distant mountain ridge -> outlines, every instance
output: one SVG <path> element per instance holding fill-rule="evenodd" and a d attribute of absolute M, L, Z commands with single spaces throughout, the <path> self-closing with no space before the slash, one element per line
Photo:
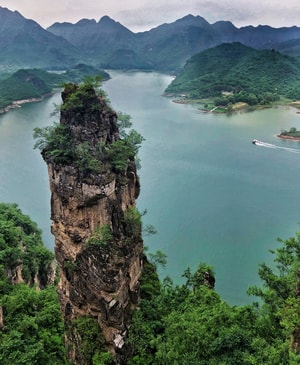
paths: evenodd
<path fill-rule="evenodd" d="M 238 42 L 256 49 L 275 49 L 291 55 L 300 56 L 300 27 L 273 28 L 269 26 L 248 26 L 240 28 L 235 27 L 231 22 L 222 20 L 212 24 L 208 23 L 203 17 L 199 16 L 188 15 L 171 23 L 161 25 L 148 31 L 135 33 L 106 15 L 98 21 L 83 19 L 74 24 L 70 23 L 55 23 L 45 30 L 34 21 L 26 19 L 19 13 L 0 7 L 0 69 L 10 66 L 23 67 L 67 68 L 81 62 L 96 65 L 103 68 L 126 69 L 146 69 L 164 71 L 176 71 L 183 67 L 186 61 L 194 54 L 223 43 Z"/>
<path fill-rule="evenodd" d="M 20 13 L 11 11 L 5 8 L 0 7 L 0 65 L 13 65 L 20 68 L 27 66 L 46 67 L 59 66 L 73 64 L 79 59 L 80 55 L 79 51 L 62 37 L 58 37 L 49 32 L 44 29 L 37 23 L 32 20 L 25 19 Z"/>
<path fill-rule="evenodd" d="M 188 58 L 194 54 L 225 42 L 240 42 L 253 48 L 262 49 L 266 48 L 270 49 L 283 50 L 286 54 L 300 55 L 300 47 L 289 47 L 290 42 L 300 41 L 300 27 L 293 27 L 273 28 L 269 26 L 250 26 L 238 28 L 228 21 L 219 21 L 213 24 L 208 23 L 203 17 L 190 14 L 172 23 L 164 24 L 145 32 L 134 33 L 105 15 L 99 22 L 82 20 L 75 24 L 68 23 L 68 33 L 66 33 L 65 23 L 56 23 L 49 27 L 49 31 L 66 39 L 75 46 L 81 47 L 91 54 L 97 54 L 101 63 L 114 67 L 114 63 L 120 64 L 119 60 L 114 60 L 113 56 L 121 57 L 126 54 L 124 65 L 125 68 L 131 64 L 127 54 L 131 54 L 131 62 L 134 58 L 136 62 L 132 62 L 132 67 L 142 68 L 146 67 L 161 70 L 173 70 L 183 66 Z M 102 52 L 105 45 L 107 50 L 112 52 Z M 105 29 L 109 26 L 109 32 Z"/>

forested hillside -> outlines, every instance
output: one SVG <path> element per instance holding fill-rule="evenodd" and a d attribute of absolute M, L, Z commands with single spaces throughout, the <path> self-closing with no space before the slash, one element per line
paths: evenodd
<path fill-rule="evenodd" d="M 135 311 L 128 338 L 132 356 L 124 364 L 132 365 L 151 364 L 161 365 L 172 364 L 190 365 L 249 364 L 264 364 L 269 365 L 298 364 L 300 360 L 299 350 L 300 327 L 299 306 L 300 302 L 298 270 L 299 266 L 300 235 L 281 242 L 281 246 L 273 252 L 275 265 L 271 268 L 264 264 L 259 267 L 259 274 L 262 280 L 262 288 L 254 287 L 249 289 L 249 293 L 261 298 L 261 305 L 255 302 L 251 305 L 232 307 L 221 299 L 214 289 L 215 274 L 213 268 L 202 262 L 194 273 L 188 267 L 183 274 L 184 283 L 176 286 L 169 277 L 160 282 L 156 271 L 157 265 L 165 265 L 165 256 L 160 251 L 155 254 L 148 254 L 149 259 L 144 258 L 144 268 L 141 280 L 141 300 L 140 309 Z M 55 364 L 66 364 L 63 343 L 63 326 L 55 287 L 50 283 L 38 292 L 33 283 L 35 277 L 46 277 L 53 255 L 44 248 L 41 242 L 41 232 L 28 216 L 23 215 L 18 206 L 1 203 L 0 208 L 0 309 L 3 314 L 0 323 L 0 361 L 2 365 Z M 111 358 L 99 355 L 89 358 L 89 348 L 94 346 L 96 339 L 92 337 L 92 329 L 85 328 L 82 351 L 88 360 L 87 365 L 113 364 Z M 11 273 L 16 272 L 19 266 L 19 279 L 23 277 L 27 284 L 15 280 Z"/>
<path fill-rule="evenodd" d="M 241 101 L 251 105 L 260 104 L 267 104 L 272 101 L 277 100 L 282 96 L 292 99 L 296 99 L 300 98 L 300 63 L 298 59 L 284 55 L 274 50 L 257 50 L 245 46 L 240 43 L 226 43 L 204 51 L 195 55 L 188 60 L 183 70 L 169 86 L 166 90 L 166 94 L 184 94 L 191 98 L 205 98 L 209 97 L 218 98 L 216 104 L 225 105 Z"/>
<path fill-rule="evenodd" d="M 161 365 L 172 364 L 188 365 L 192 364 L 203 365 L 232 364 L 236 365 L 255 364 L 273 365 L 278 364 L 298 364 L 300 360 L 299 349 L 300 327 L 299 306 L 300 302 L 298 270 L 299 265 L 300 235 L 282 242 L 280 247 L 271 253 L 275 254 L 273 269 L 263 263 L 259 268 L 259 274 L 262 281 L 262 287 L 250 287 L 248 293 L 261 298 L 261 305 L 255 302 L 251 305 L 239 306 L 232 307 L 222 300 L 213 288 L 213 268 L 205 264 L 200 264 L 198 268 L 194 273 L 188 268 L 183 274 L 186 282 L 182 285 L 174 285 L 168 277 L 160 284 L 155 274 L 155 265 L 146 262 L 141 286 L 143 299 L 140 305 L 141 310 L 136 312 L 129 339 L 133 349 L 133 357 L 128 364 L 157 364 Z"/>
<path fill-rule="evenodd" d="M 29 217 L 23 214 L 17 205 L 0 203 L 0 363 L 4 365 L 53 364 L 65 364 L 65 352 L 63 342 L 63 324 L 55 286 L 55 276 L 54 255 L 42 244 L 41 231 Z"/>
<path fill-rule="evenodd" d="M 4 75 L 0 80 L 0 109 L 4 108 L 16 101 L 38 98 L 39 99 L 52 92 L 53 88 L 57 88 L 62 87 L 63 83 L 72 81 L 78 83 L 87 77 L 91 77 L 100 76 L 103 81 L 109 79 L 109 74 L 103 70 L 86 64 L 79 64 L 71 68 L 70 68 L 64 72 L 58 73 L 49 72 L 41 69 L 21 69 L 11 75 L 6 77 Z"/>

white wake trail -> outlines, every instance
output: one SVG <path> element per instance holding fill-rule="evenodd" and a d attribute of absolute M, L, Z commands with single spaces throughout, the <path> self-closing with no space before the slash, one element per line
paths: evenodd
<path fill-rule="evenodd" d="M 278 145 L 268 143 L 260 141 L 256 141 L 255 145 L 262 147 L 275 149 L 279 149 L 288 151 L 294 153 L 300 153 L 300 149 L 293 148 L 289 147 L 278 146 Z"/>

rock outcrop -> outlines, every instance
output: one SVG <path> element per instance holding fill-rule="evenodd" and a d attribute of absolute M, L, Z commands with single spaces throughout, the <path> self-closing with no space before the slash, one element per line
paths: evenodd
<path fill-rule="evenodd" d="M 114 354 L 117 364 L 122 364 L 126 355 L 126 347 L 124 343 L 130 323 L 132 309 L 139 303 L 139 279 L 141 274 L 143 245 L 141 237 L 141 229 L 140 216 L 135 206 L 139 191 L 139 182 L 132 152 L 124 155 L 124 151 L 128 151 L 129 145 L 120 142 L 116 113 L 108 106 L 104 98 L 98 97 L 92 87 L 88 85 L 79 87 L 70 83 L 62 93 L 63 104 L 61 110 L 60 123 L 57 128 L 60 132 L 54 142 L 48 142 L 42 153 L 48 167 L 51 195 L 51 208 L 52 232 L 55 237 L 55 253 L 60 272 L 60 280 L 58 289 L 61 307 L 66 326 L 66 345 L 68 358 L 75 364 L 85 364 L 89 363 L 81 347 L 84 336 L 76 324 L 79 318 L 93 319 L 98 325 L 104 339 L 104 348 Z M 121 167 L 116 160 L 121 158 L 122 162 Z M 104 351 L 99 347 L 98 352 Z"/>

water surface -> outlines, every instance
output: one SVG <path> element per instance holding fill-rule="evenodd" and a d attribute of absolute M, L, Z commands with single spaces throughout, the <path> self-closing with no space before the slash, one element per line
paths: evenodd
<path fill-rule="evenodd" d="M 168 267 L 162 275 L 169 275 L 176 281 L 180 281 L 184 269 L 189 266 L 194 270 L 201 261 L 213 265 L 216 271 L 217 289 L 224 298 L 235 304 L 239 304 L 249 300 L 245 293 L 249 285 L 258 283 L 258 264 L 264 261 L 269 262 L 273 259 L 268 250 L 277 247 L 277 237 L 288 238 L 298 230 L 300 199 L 300 154 L 286 148 L 300 148 L 300 143 L 281 140 L 274 136 L 282 130 L 293 126 L 300 128 L 299 116 L 294 108 L 281 108 L 238 114 L 231 116 L 200 113 L 195 106 L 176 104 L 161 95 L 171 78 L 157 74 L 138 74 L 112 73 L 113 77 L 105 86 L 112 103 L 117 109 L 131 114 L 134 126 L 146 139 L 140 152 L 142 167 L 140 172 L 142 189 L 138 204 L 140 208 L 149 211 L 144 222 L 153 224 L 158 231 L 157 235 L 145 239 L 145 244 L 152 250 L 161 249 L 168 255 Z M 256 146 L 250 142 L 255 138 L 284 148 L 280 149 Z"/>

